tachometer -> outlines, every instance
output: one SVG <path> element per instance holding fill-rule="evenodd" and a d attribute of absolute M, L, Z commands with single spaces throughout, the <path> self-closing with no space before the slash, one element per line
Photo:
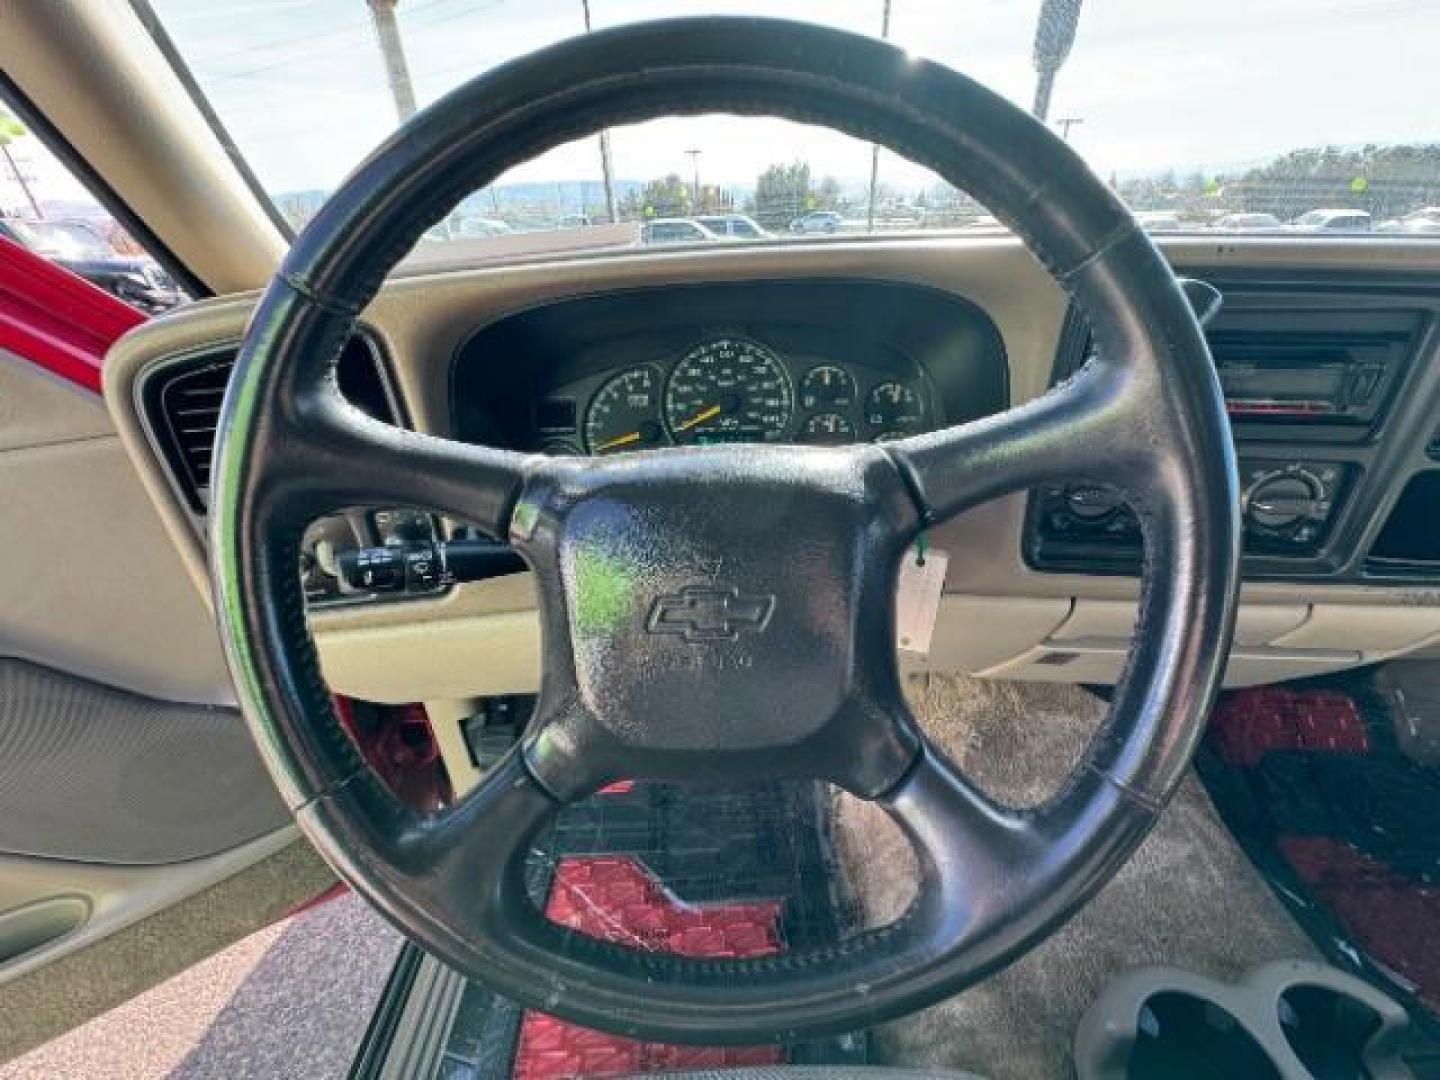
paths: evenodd
<path fill-rule="evenodd" d="M 641 366 L 623 371 L 606 381 L 592 399 L 586 412 L 584 433 L 586 446 L 593 455 L 649 448 L 667 444 L 669 439 L 660 418 L 660 372 L 651 366 Z"/>
<path fill-rule="evenodd" d="M 675 440 L 684 443 L 777 441 L 784 437 L 791 421 L 794 394 L 789 374 L 776 354 L 758 344 L 742 339 L 725 337 L 706 342 L 687 353 L 672 371 L 665 395 L 665 419 Z"/>

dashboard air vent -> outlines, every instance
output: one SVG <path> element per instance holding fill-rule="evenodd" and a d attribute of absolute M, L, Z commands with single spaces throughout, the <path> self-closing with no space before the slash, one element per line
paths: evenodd
<path fill-rule="evenodd" d="M 152 418 L 156 437 L 166 451 L 168 463 L 193 512 L 204 513 L 207 506 L 213 450 L 221 405 L 235 357 L 233 352 L 198 359 L 192 364 L 184 364 L 162 377 Z"/>
<path fill-rule="evenodd" d="M 239 350 L 231 347 L 179 358 L 158 366 L 142 385 L 143 408 L 154 440 L 180 492 L 192 512 L 204 516 L 208 506 L 213 452 L 222 401 Z M 397 412 L 378 350 L 366 337 L 353 336 L 340 358 L 338 371 L 339 387 L 357 408 L 387 423 L 397 423 Z"/>

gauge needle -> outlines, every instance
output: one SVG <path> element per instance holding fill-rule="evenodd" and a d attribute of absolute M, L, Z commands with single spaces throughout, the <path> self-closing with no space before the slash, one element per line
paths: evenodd
<path fill-rule="evenodd" d="M 610 440 L 594 448 L 597 453 L 642 441 L 643 433 L 637 430 Z"/>
<path fill-rule="evenodd" d="M 674 429 L 677 434 L 688 430 L 700 424 L 721 414 L 723 410 L 721 405 L 717 404 L 706 408 L 678 426 Z"/>

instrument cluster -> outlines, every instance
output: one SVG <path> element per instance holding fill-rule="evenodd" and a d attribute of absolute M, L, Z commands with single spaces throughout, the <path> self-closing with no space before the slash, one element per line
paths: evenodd
<path fill-rule="evenodd" d="M 717 333 L 695 342 L 678 355 L 600 372 L 547 391 L 536 406 L 534 448 L 551 454 L 607 454 L 677 445 L 780 442 L 831 445 L 892 439 L 933 428 L 939 421 L 925 379 L 918 371 L 898 372 L 895 364 L 873 365 L 799 354 L 787 355 L 757 338 L 737 333 Z"/>

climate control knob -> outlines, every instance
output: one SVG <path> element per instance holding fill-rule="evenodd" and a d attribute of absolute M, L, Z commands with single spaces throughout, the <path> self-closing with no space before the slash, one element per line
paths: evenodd
<path fill-rule="evenodd" d="M 1248 520 L 1264 529 L 1283 529 L 1309 518 L 1322 516 L 1320 510 L 1325 498 L 1324 487 L 1318 478 L 1305 471 L 1289 471 L 1269 475 L 1257 481 L 1250 489 L 1245 508 Z"/>
<path fill-rule="evenodd" d="M 1068 486 L 1064 492 L 1065 507 L 1077 518 L 1085 522 L 1097 521 L 1108 516 L 1122 505 L 1122 500 L 1119 494 L 1107 488 L 1088 484 Z"/>

